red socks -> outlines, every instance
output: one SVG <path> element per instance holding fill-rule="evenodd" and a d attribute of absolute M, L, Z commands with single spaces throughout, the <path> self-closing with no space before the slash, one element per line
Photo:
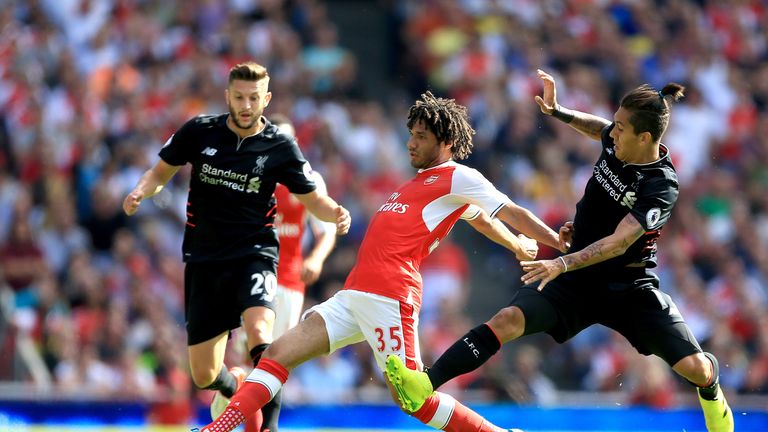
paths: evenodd
<path fill-rule="evenodd" d="M 259 409 L 269 402 L 280 389 L 287 379 L 289 374 L 288 370 L 278 363 L 269 359 L 261 359 L 257 368 L 252 371 L 247 378 L 243 386 L 231 399 L 230 406 L 235 407 L 243 413 L 252 413 Z"/>
<path fill-rule="evenodd" d="M 211 423 L 202 429 L 202 432 L 230 432 L 236 428 L 246 420 L 245 416 L 238 410 L 230 406 L 228 406 L 220 416 Z"/>
<path fill-rule="evenodd" d="M 203 429 L 202 432 L 230 432 L 249 418 L 245 416 L 252 416 L 254 422 L 258 422 L 259 429 L 261 425 L 261 415 L 260 410 L 280 389 L 287 379 L 289 374 L 287 369 L 275 361 L 261 358 L 258 367 L 249 374 L 242 386 L 232 398 L 224 413 Z M 256 425 L 249 420 L 251 426 Z"/>
<path fill-rule="evenodd" d="M 250 416 L 245 423 L 245 432 L 260 432 L 263 422 L 263 416 L 260 408 L 256 413 Z"/>
<path fill-rule="evenodd" d="M 504 430 L 490 423 L 481 416 L 467 407 L 463 405 L 447 394 L 437 392 L 426 400 L 424 404 L 419 410 L 411 415 L 423 423 L 431 427 L 451 432 L 500 432 Z"/>

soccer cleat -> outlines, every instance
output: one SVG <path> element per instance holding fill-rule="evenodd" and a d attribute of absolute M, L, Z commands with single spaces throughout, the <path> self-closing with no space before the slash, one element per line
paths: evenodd
<path fill-rule="evenodd" d="M 718 386 L 716 400 L 709 400 L 703 399 L 699 394 L 699 400 L 703 411 L 708 432 L 734 432 L 734 420 L 732 411 L 727 402 L 720 388 Z"/>
<path fill-rule="evenodd" d="M 411 370 L 406 367 L 398 356 L 394 355 L 389 355 L 386 360 L 385 374 L 396 391 L 399 400 L 403 409 L 411 413 L 419 410 L 426 400 L 434 391 L 431 383 L 427 374 L 423 372 Z"/>
<path fill-rule="evenodd" d="M 211 418 L 214 420 L 220 416 L 224 412 L 230 401 L 230 399 L 224 396 L 219 392 L 217 391 L 214 396 L 210 406 L 210 410 Z M 229 371 L 235 378 L 237 382 L 237 387 L 236 391 L 240 389 L 248 374 L 240 367 L 235 366 L 229 369 Z"/>

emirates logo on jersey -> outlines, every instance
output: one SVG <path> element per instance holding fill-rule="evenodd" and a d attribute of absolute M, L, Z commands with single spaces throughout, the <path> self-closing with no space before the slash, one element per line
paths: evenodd
<path fill-rule="evenodd" d="M 439 175 L 431 175 L 431 176 L 427 178 L 424 182 L 424 185 L 429 185 L 435 182 L 439 177 Z"/>
<path fill-rule="evenodd" d="M 386 203 L 381 206 L 378 210 L 378 212 L 392 212 L 401 214 L 405 214 L 410 204 L 404 204 L 397 201 L 401 194 L 396 192 L 389 197 Z"/>

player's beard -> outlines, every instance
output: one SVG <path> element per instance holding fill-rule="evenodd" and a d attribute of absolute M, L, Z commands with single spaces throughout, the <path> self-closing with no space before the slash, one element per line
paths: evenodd
<path fill-rule="evenodd" d="M 420 169 L 424 169 L 429 168 L 438 164 L 439 156 L 439 152 L 435 151 L 434 153 L 426 154 L 418 152 L 414 152 L 413 156 L 411 157 L 410 162 L 413 168 Z"/>
<path fill-rule="evenodd" d="M 255 124 L 259 121 L 259 116 L 252 116 L 252 121 L 245 125 L 240 122 L 239 119 L 238 113 L 235 112 L 231 105 L 229 107 L 230 117 L 235 125 L 236 126 L 241 129 L 246 130 L 253 128 Z"/>

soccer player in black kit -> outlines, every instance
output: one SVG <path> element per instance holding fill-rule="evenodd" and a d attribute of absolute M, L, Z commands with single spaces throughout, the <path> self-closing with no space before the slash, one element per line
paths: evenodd
<path fill-rule="evenodd" d="M 272 96 L 268 90 L 269 76 L 265 68 L 253 61 L 231 67 L 225 94 L 229 113 L 214 116 L 202 115 L 191 119 L 172 135 L 160 151 L 158 162 L 142 176 L 137 185 L 124 200 L 123 207 L 126 214 L 133 216 L 142 200 L 155 195 L 187 162 L 192 165 L 183 248 L 185 267 L 185 304 L 189 362 L 193 381 L 198 388 L 217 390 L 212 406 L 213 419 L 219 415 L 246 376 L 240 367 L 227 370 L 223 363 L 229 332 L 242 324 L 254 365 L 272 340 L 272 327 L 275 317 L 272 303 L 277 289 L 276 270 L 278 255 L 278 240 L 274 226 L 276 203 L 274 196 L 276 182 L 285 185 L 310 212 L 322 220 L 336 224 L 338 234 L 347 234 L 351 221 L 349 212 L 325 194 L 319 194 L 310 175 L 311 169 L 293 138 L 281 132 L 262 115 Z M 264 430 L 276 431 L 277 418 L 269 422 L 265 411 Z"/>
<path fill-rule="evenodd" d="M 454 344 L 425 372 L 408 370 L 395 355 L 387 358 L 387 374 L 406 409 L 417 410 L 434 389 L 453 378 L 478 368 L 500 349 L 501 344 L 529 334 L 546 332 L 561 344 L 592 324 L 602 324 L 619 332 L 642 354 L 660 356 L 678 373 L 696 387 L 708 431 L 730 432 L 734 430 L 733 416 L 718 382 L 718 362 L 712 354 L 703 352 L 671 298 L 659 289 L 659 278 L 649 270 L 656 266 L 656 241 L 678 197 L 678 181 L 668 148 L 659 142 L 669 122 L 671 104 L 683 95 L 684 87 L 670 82 L 659 92 L 645 84 L 625 94 L 612 121 L 586 113 L 566 109 L 557 104 L 554 78 L 539 69 L 538 74 L 544 84 L 543 96 L 534 97 L 542 112 L 566 123 L 580 133 L 601 142 L 603 149 L 576 210 L 575 218 L 560 229 L 561 240 L 571 243 L 569 253 L 550 260 L 522 261 L 524 287 L 515 293 L 510 303 L 487 322 L 473 329 Z"/>

